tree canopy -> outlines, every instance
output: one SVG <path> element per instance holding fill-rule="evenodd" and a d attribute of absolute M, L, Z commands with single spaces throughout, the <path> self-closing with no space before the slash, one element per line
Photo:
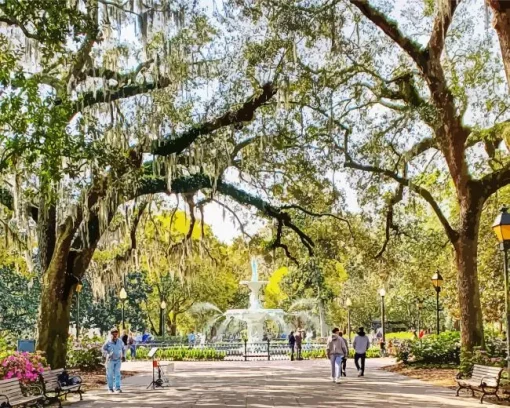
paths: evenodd
<path fill-rule="evenodd" d="M 483 309 L 490 301 L 489 259 L 478 260 L 480 231 L 494 215 L 496 193 L 510 183 L 510 166 L 506 145 L 509 130 L 508 95 L 510 27 L 507 2 L 463 0 L 393 2 L 349 0 L 222 2 L 89 0 L 22 2 L 7 0 L 0 5 L 0 190 L 2 233 L 24 258 L 30 273 L 39 269 L 42 276 L 38 344 L 54 367 L 63 366 L 74 289 L 89 268 L 96 269 L 98 280 L 107 287 L 118 286 L 127 272 L 149 270 L 154 259 L 143 255 L 142 247 L 165 254 L 179 272 L 147 277 L 149 285 L 158 287 L 159 302 L 185 287 L 214 297 L 199 283 L 219 273 L 211 252 L 222 250 L 207 234 L 203 208 L 211 203 L 225 207 L 245 234 L 244 221 L 233 204 L 251 208 L 270 221 L 263 232 L 250 240 L 250 252 L 263 253 L 274 266 L 302 265 L 285 276 L 289 291 L 319 298 L 321 312 L 348 288 L 384 286 L 398 288 L 395 300 L 412 292 L 412 278 L 418 269 L 444 268 L 458 298 L 449 302 L 461 324 L 463 345 L 467 351 L 483 343 Z M 166 317 L 171 321 L 190 304 L 183 298 Z M 360 208 L 346 210 L 354 190 Z M 423 292 L 428 283 L 425 272 L 415 283 Z M 184 207 L 189 218 L 166 216 Z M 104 254 L 105 268 L 95 268 L 100 254 Z M 199 266 L 202 277 L 194 281 L 194 265 Z M 369 307 L 362 320 L 372 317 L 375 305 Z M 411 311 L 399 306 L 399 314 L 411 317 Z M 489 14 L 494 20 L 494 28 L 484 25 Z"/>

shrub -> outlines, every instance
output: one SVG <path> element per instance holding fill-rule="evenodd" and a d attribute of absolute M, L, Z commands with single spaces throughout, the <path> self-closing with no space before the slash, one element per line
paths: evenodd
<path fill-rule="evenodd" d="M 7 341 L 5 337 L 3 337 L 3 333 L 1 336 L 0 334 L 0 361 L 4 361 L 2 360 L 15 352 L 15 348 L 10 345 Z"/>
<path fill-rule="evenodd" d="M 419 362 L 425 364 L 451 364 L 460 365 L 460 332 L 445 332 L 438 335 L 430 335 L 425 337 L 420 340 L 415 340 L 409 343 L 408 344 L 409 350 L 408 359 L 412 356 L 415 362 Z M 403 353 L 401 357 L 404 357 Z"/>
<path fill-rule="evenodd" d="M 402 362 L 405 364 L 407 364 L 409 360 L 411 353 L 411 344 L 412 342 L 408 340 L 404 340 L 397 348 L 396 357 L 398 362 Z"/>
<path fill-rule="evenodd" d="M 85 371 L 93 371 L 100 368 L 102 360 L 102 342 L 97 338 L 85 338 L 80 342 L 73 346 L 70 342 L 68 345 L 67 366 L 69 368 L 79 369 Z"/>
<path fill-rule="evenodd" d="M 5 379 L 18 378 L 22 384 L 27 385 L 38 381 L 39 376 L 47 366 L 45 359 L 38 353 L 15 352 L 3 359 L 0 365 L 0 378 Z"/>
<path fill-rule="evenodd" d="M 218 351 L 212 348 L 196 348 L 190 349 L 186 347 L 176 347 L 172 348 L 161 348 L 157 353 L 157 357 L 162 360 L 171 361 L 199 361 L 203 360 L 207 361 L 222 360 L 226 357 L 226 353 L 222 351 Z M 136 355 L 137 359 L 146 359 L 149 351 L 148 347 L 141 346 L 137 347 Z"/>

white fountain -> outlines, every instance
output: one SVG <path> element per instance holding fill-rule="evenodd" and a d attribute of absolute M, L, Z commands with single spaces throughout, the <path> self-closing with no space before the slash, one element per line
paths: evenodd
<path fill-rule="evenodd" d="M 237 309 L 227 310 L 224 314 L 227 322 L 233 319 L 240 320 L 246 322 L 247 330 L 248 343 L 256 343 L 263 341 L 264 327 L 264 323 L 267 319 L 275 321 L 281 325 L 284 325 L 283 319 L 285 312 L 281 309 L 264 309 L 261 304 L 259 298 L 259 292 L 262 287 L 268 283 L 267 281 L 259 281 L 258 277 L 257 262 L 254 258 L 251 263 L 252 271 L 252 277 L 251 281 L 241 281 L 240 284 L 248 286 L 251 292 L 249 300 L 250 304 L 248 309 Z"/>

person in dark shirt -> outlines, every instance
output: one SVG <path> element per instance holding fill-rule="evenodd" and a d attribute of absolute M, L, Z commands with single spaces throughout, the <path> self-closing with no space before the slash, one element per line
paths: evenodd
<path fill-rule="evenodd" d="M 123 330 L 123 333 L 121 339 L 124 344 L 124 346 L 127 346 L 128 344 L 128 337 L 129 337 L 126 331 L 127 330 Z"/>
<path fill-rule="evenodd" d="M 291 350 L 291 361 L 295 360 L 294 359 L 294 355 L 296 339 L 295 338 L 294 333 L 295 332 L 291 331 L 288 337 L 289 346 Z"/>

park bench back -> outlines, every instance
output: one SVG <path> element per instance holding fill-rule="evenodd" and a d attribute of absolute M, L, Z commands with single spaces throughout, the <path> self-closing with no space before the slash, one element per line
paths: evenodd
<path fill-rule="evenodd" d="M 502 371 L 502 368 L 497 367 L 493 367 L 478 365 L 475 364 L 472 371 L 471 378 L 472 381 L 478 381 L 481 385 L 482 381 L 486 386 L 492 387 L 496 387 L 498 386 Z"/>
<path fill-rule="evenodd" d="M 45 393 L 46 392 L 54 392 L 60 389 L 60 385 L 58 379 L 60 375 L 64 372 L 64 369 L 56 369 L 54 370 L 46 371 L 41 374 L 41 378 Z"/>
<path fill-rule="evenodd" d="M 6 402 L 4 395 L 7 396 L 10 401 L 20 400 L 25 398 L 22 391 L 20 384 L 19 379 L 15 378 L 15 379 L 0 380 L 0 402 Z"/>

